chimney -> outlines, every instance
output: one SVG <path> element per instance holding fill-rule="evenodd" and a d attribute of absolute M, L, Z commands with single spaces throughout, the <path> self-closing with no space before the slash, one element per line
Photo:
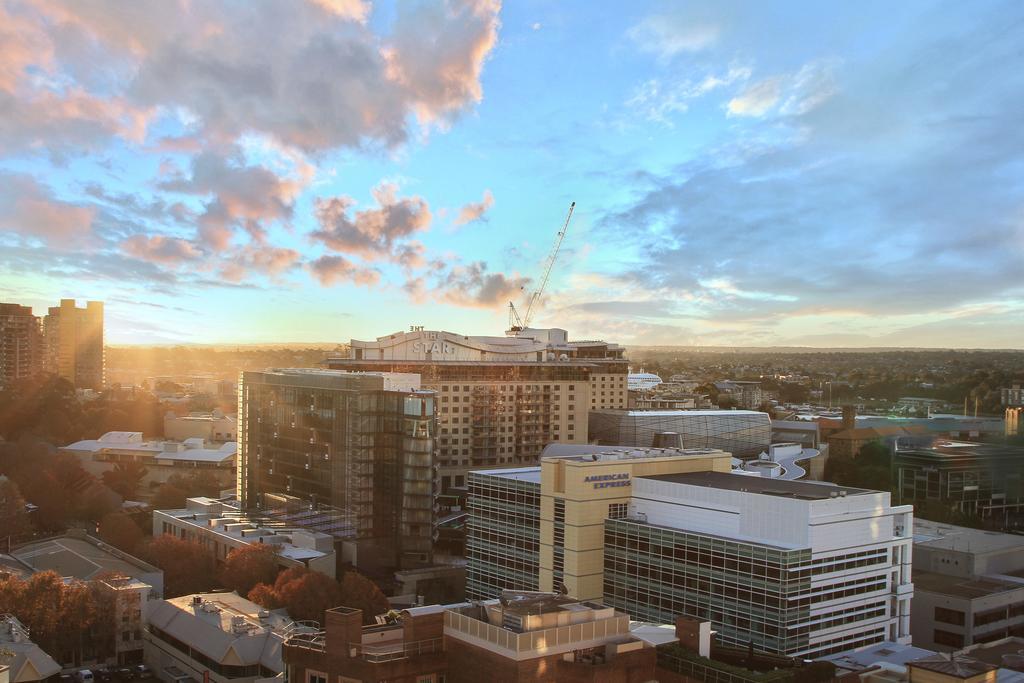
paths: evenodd
<path fill-rule="evenodd" d="M 856 421 L 856 407 L 852 405 L 844 405 L 842 408 L 842 423 L 843 429 L 851 429 L 855 428 Z"/>

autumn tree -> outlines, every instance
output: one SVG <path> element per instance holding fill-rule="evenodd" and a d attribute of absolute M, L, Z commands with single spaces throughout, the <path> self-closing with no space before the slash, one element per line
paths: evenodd
<path fill-rule="evenodd" d="M 164 571 L 164 597 L 175 597 L 195 593 L 208 592 L 215 585 L 216 575 L 213 558 L 203 546 L 196 542 L 184 540 L 170 535 L 161 535 L 139 546 L 135 553 L 142 559 L 155 565 Z"/>
<path fill-rule="evenodd" d="M 0 479 L 0 539 L 9 539 L 13 542 L 25 537 L 31 533 L 32 527 L 26 507 L 26 503 L 16 483 L 4 477 Z"/>
<path fill-rule="evenodd" d="M 284 607 L 293 620 L 311 620 L 323 623 L 323 614 L 325 609 L 341 604 L 341 591 L 338 582 L 325 574 L 302 567 L 292 567 L 280 573 L 272 585 L 265 583 L 257 584 L 248 594 L 249 599 L 269 609 Z"/>
<path fill-rule="evenodd" d="M 148 472 L 147 468 L 139 463 L 133 462 L 115 463 L 114 469 L 102 473 L 102 479 L 105 484 L 127 500 L 135 498 L 142 480 Z"/>
<path fill-rule="evenodd" d="M 98 533 L 102 540 L 128 553 L 132 553 L 143 538 L 143 531 L 129 515 L 121 512 L 113 512 L 104 516 L 99 523 Z"/>
<path fill-rule="evenodd" d="M 180 487 L 170 482 L 165 482 L 158 487 L 155 492 L 150 501 L 151 507 L 156 510 L 169 510 L 186 508 L 188 492 Z"/>
<path fill-rule="evenodd" d="M 338 604 L 362 610 L 364 623 L 373 623 L 374 617 L 384 613 L 390 608 L 387 598 L 375 583 L 363 575 L 355 571 L 347 571 L 341 581 L 341 591 L 340 600 Z"/>
<path fill-rule="evenodd" d="M 232 550 L 228 555 L 220 575 L 221 582 L 226 588 L 236 591 L 241 595 L 248 595 L 257 584 L 273 584 L 279 572 L 279 565 L 278 558 L 272 546 L 264 544 L 251 544 Z"/>

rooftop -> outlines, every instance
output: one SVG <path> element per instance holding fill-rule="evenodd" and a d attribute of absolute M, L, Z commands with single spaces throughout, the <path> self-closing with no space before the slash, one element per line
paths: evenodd
<path fill-rule="evenodd" d="M 640 478 L 697 486 L 806 500 L 825 500 L 836 497 L 873 494 L 878 492 L 865 489 L 838 486 L 834 484 L 823 482 L 771 479 L 762 477 L 740 476 L 730 473 L 708 471 L 644 476 Z"/>
<path fill-rule="evenodd" d="M 237 453 L 237 442 L 230 441 L 210 449 L 202 438 L 190 438 L 181 442 L 170 440 L 143 440 L 143 432 L 108 432 L 97 439 L 81 440 L 63 447 L 62 450 L 95 453 L 106 451 L 127 451 L 141 455 L 152 455 L 157 461 L 184 461 L 221 463 L 232 460 Z"/>
<path fill-rule="evenodd" d="M 937 654 L 926 658 L 908 662 L 908 666 L 935 672 L 964 679 L 983 674 L 996 670 L 998 667 L 975 659 L 963 657 L 955 654 L 951 655 Z"/>
<path fill-rule="evenodd" d="M 1016 590 L 1024 590 L 1024 584 L 1010 582 L 990 577 L 986 578 L 964 578 L 931 572 L 914 570 L 913 575 L 913 582 L 916 590 L 939 594 L 964 599 L 975 599 Z"/>
<path fill-rule="evenodd" d="M 1021 536 L 991 531 L 980 530 L 940 523 L 915 517 L 914 522 L 914 543 L 917 545 L 978 554 L 1012 550 L 1024 552 L 1024 540 Z"/>
<path fill-rule="evenodd" d="M 530 467 L 488 470 L 474 470 L 471 474 L 500 477 L 539 484 L 541 483 L 541 470 L 540 466 Z"/>
<path fill-rule="evenodd" d="M 540 456 L 541 459 L 550 458 L 562 458 L 582 462 L 636 459 L 678 457 L 703 457 L 715 454 L 727 457 L 726 453 L 718 449 L 684 448 L 663 448 L 628 446 L 615 446 L 576 444 L 552 443 L 545 447 Z"/>
<path fill-rule="evenodd" d="M 315 632 L 315 628 L 292 622 L 283 610 L 269 611 L 235 593 L 231 592 L 198 594 L 158 601 L 149 607 L 147 619 L 151 626 L 181 641 L 219 663 L 234 665 L 260 665 L 279 673 L 283 671 L 281 649 L 284 638 L 294 633 Z"/>
<path fill-rule="evenodd" d="M 887 641 L 824 657 L 823 660 L 831 662 L 841 669 L 852 671 L 862 671 L 882 662 L 890 664 L 904 665 L 908 662 L 925 658 L 935 654 L 935 652 L 922 648 Z"/>
<path fill-rule="evenodd" d="M 609 413 L 626 415 L 630 417 L 682 417 L 695 418 L 700 417 L 751 416 L 760 416 L 769 417 L 767 413 L 753 410 L 638 410 L 616 409 L 600 409 L 589 412 L 605 414 Z"/>
<path fill-rule="evenodd" d="M 144 580 L 151 574 L 162 573 L 160 569 L 84 534 L 80 536 L 70 534 L 24 544 L 14 549 L 11 554 L 20 561 L 31 567 L 35 571 L 54 571 L 63 577 L 72 577 L 83 580 L 90 580 L 100 573 L 113 572 Z"/>
<path fill-rule="evenodd" d="M 186 508 L 158 511 L 159 514 L 171 517 L 181 522 L 208 530 L 223 537 L 249 544 L 264 544 L 273 545 L 276 553 L 285 558 L 301 561 L 333 555 L 333 536 L 288 523 L 264 514 L 241 511 L 234 505 L 226 501 L 204 497 L 188 498 Z"/>
<path fill-rule="evenodd" d="M 9 673 L 3 678 L 13 683 L 20 683 L 24 681 L 42 681 L 61 672 L 61 666 L 55 662 L 53 658 L 30 640 L 29 632 L 13 614 L 0 615 L 0 648 L 14 655 L 6 659 L 6 664 L 9 668 Z"/>

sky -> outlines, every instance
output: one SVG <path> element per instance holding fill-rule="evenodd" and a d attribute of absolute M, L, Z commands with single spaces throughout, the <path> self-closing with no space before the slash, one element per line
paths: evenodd
<path fill-rule="evenodd" d="M 34 306 L 38 315 L 62 298 L 105 300 L 109 344 L 344 342 L 386 335 L 416 325 L 468 334 L 502 334 L 511 300 L 524 314 L 572 201 L 577 205 L 546 289 L 534 308 L 530 325 L 565 327 L 571 336 L 638 345 L 1024 347 L 1024 4 L 1017 2 L 640 2 L 447 0 L 372 3 L 361 0 L 194 1 L 0 0 L 0 300 Z"/>

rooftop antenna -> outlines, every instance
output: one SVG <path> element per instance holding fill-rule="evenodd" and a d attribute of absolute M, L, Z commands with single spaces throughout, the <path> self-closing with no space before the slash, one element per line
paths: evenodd
<path fill-rule="evenodd" d="M 575 208 L 574 200 L 570 205 L 563 227 L 558 233 L 555 243 L 547 259 L 541 280 L 538 287 L 529 298 L 525 313 L 521 318 L 513 302 L 509 301 L 509 336 L 513 336 L 517 333 L 528 327 L 531 319 L 547 285 L 552 270 Z"/>

